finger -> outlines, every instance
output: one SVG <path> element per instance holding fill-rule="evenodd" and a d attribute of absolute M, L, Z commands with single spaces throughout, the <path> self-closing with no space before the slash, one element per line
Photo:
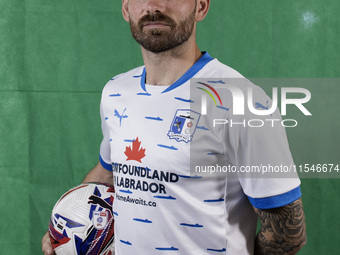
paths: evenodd
<path fill-rule="evenodd" d="M 53 248 L 50 246 L 51 244 L 47 242 L 45 242 L 42 247 L 43 254 L 46 255 L 53 255 L 55 254 Z"/>
<path fill-rule="evenodd" d="M 44 254 L 45 255 L 54 255 L 55 253 L 52 247 L 48 232 L 46 232 L 42 239 L 42 250 Z"/>

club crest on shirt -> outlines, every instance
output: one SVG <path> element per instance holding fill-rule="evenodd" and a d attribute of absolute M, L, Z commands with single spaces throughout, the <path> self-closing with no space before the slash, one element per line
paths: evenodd
<path fill-rule="evenodd" d="M 178 142 L 184 141 L 183 142 L 187 143 L 191 141 L 196 130 L 197 126 L 200 116 L 200 114 L 194 111 L 186 109 L 178 109 L 176 112 L 167 135 L 170 139 L 174 139 Z"/>

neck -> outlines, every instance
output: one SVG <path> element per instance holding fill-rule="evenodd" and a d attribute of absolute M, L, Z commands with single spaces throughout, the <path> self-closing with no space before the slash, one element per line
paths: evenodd
<path fill-rule="evenodd" d="M 159 53 L 153 53 L 142 48 L 142 53 L 146 71 L 146 83 L 152 85 L 159 85 L 168 86 L 172 84 L 177 80 L 190 69 L 193 65 L 202 55 L 195 41 L 190 39 L 184 43 L 180 46 L 174 49 L 165 52 Z"/>

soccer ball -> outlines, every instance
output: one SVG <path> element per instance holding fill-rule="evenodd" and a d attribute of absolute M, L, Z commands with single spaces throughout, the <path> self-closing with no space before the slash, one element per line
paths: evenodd
<path fill-rule="evenodd" d="M 52 246 L 57 255 L 110 255 L 114 254 L 114 219 L 112 209 L 114 193 L 114 187 L 108 184 L 98 183 L 84 183 L 68 191 L 58 200 L 53 209 L 49 225 L 49 233 Z"/>

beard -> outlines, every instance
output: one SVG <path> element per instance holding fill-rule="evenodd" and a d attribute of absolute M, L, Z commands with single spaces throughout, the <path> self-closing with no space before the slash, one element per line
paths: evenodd
<path fill-rule="evenodd" d="M 130 20 L 130 27 L 132 34 L 133 38 L 145 49 L 154 53 L 159 53 L 167 51 L 175 48 L 181 45 L 188 40 L 191 36 L 193 32 L 195 23 L 195 20 L 196 6 L 194 10 L 187 19 L 181 21 L 177 24 L 174 20 L 167 16 L 158 12 L 156 13 L 143 16 L 138 22 L 137 24 Z M 160 22 L 169 26 L 170 30 L 168 29 L 160 29 L 156 28 L 143 31 L 144 26 L 146 22 Z"/>

